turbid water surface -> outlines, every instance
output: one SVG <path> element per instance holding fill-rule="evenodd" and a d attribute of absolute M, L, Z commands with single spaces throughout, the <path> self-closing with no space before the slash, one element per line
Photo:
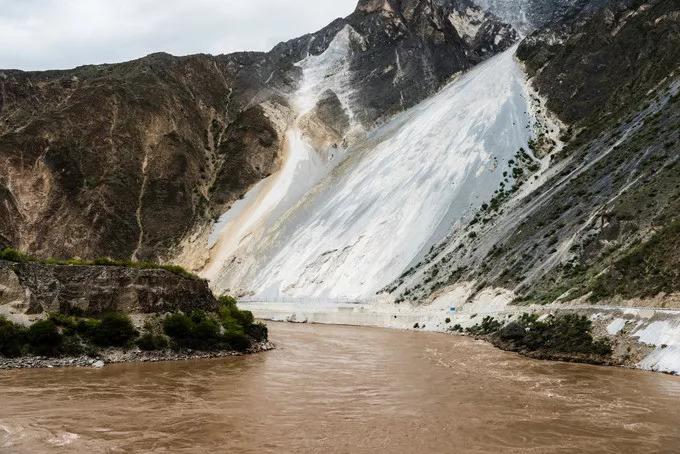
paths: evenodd
<path fill-rule="evenodd" d="M 114 365 L 101 370 L 66 369 L 55 370 L 0 371 L 0 453 L 66 452 L 71 453 L 115 452 L 346 453 L 565 453 L 582 452 L 639 453 L 680 452 L 680 378 L 631 370 L 534 361 L 497 350 L 481 342 L 447 335 L 337 326 L 270 324 L 271 336 L 279 348 L 273 352 L 238 358 L 175 363 Z"/>

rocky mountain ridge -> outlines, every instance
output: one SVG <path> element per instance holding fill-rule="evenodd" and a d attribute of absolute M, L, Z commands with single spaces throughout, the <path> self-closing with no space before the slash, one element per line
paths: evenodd
<path fill-rule="evenodd" d="M 410 301 L 434 301 L 462 283 L 474 282 L 478 293 L 486 288 L 504 289 L 518 302 L 528 304 L 579 299 L 592 302 L 626 299 L 655 298 L 657 306 L 669 303 L 674 298 L 658 298 L 680 291 L 677 249 L 678 201 L 680 197 L 677 168 L 680 145 L 677 126 L 679 121 L 680 59 L 680 13 L 674 1 L 612 2 L 600 9 L 575 8 L 558 24 L 549 25 L 531 34 L 520 44 L 517 55 L 525 64 L 534 87 L 546 99 L 543 105 L 563 119 L 567 126 L 560 147 L 549 146 L 544 168 L 523 166 L 519 171 L 542 182 L 537 189 L 500 196 L 484 205 L 472 223 L 453 229 L 446 241 L 388 290 Z M 533 143 L 535 155 L 539 144 L 554 141 L 546 135 Z"/>
<path fill-rule="evenodd" d="M 279 170 L 285 157 L 286 131 L 297 116 L 289 96 L 299 88 L 304 71 L 298 64 L 307 57 L 322 54 L 341 30 L 349 30 L 349 54 L 341 68 L 330 68 L 344 85 L 357 88 L 343 103 L 331 87 L 323 98 L 312 100 L 318 111 L 315 125 L 328 123 L 333 141 L 342 141 L 348 132 L 349 117 L 365 130 L 434 93 L 448 78 L 512 44 L 517 37 L 513 30 L 465 0 L 416 0 L 397 2 L 360 2 L 355 12 L 345 19 L 338 19 L 320 31 L 279 45 L 268 53 L 243 52 L 229 55 L 176 57 L 158 53 L 129 63 L 80 67 L 70 71 L 27 72 L 0 70 L 0 219 L 0 242 L 39 256 L 94 258 L 100 256 L 140 260 L 184 257 L 183 261 L 201 267 L 186 257 L 196 249 L 205 249 L 212 222 L 227 210 L 255 184 Z"/>
<path fill-rule="evenodd" d="M 246 276 L 258 282 L 258 289 L 278 295 L 374 288 L 373 276 L 353 276 L 364 264 L 376 262 L 382 279 L 415 257 L 380 297 L 421 304 L 435 301 L 461 285 L 499 289 L 520 302 L 546 302 L 577 298 L 648 297 L 678 291 L 677 246 L 678 66 L 678 8 L 673 0 L 518 0 L 508 3 L 479 0 L 502 20 L 464 0 L 361 0 L 352 14 L 316 32 L 276 46 L 271 52 L 178 58 L 158 53 L 133 62 L 40 73 L 2 71 L 0 117 L 0 216 L 0 243 L 41 255 L 175 260 L 218 277 L 252 295 Z M 295 275 L 294 286 L 268 281 L 281 270 Z M 388 239 L 413 242 L 396 251 L 380 245 Z M 243 252 L 257 252 L 263 274 Z M 518 33 L 503 20 L 527 33 L 514 54 Z M 284 251 L 293 244 L 301 256 Z M 409 207 L 423 211 L 417 220 Z M 419 227 L 418 220 L 437 223 Z M 477 65 L 495 55 L 488 66 Z M 362 222 L 364 232 L 351 230 Z"/>

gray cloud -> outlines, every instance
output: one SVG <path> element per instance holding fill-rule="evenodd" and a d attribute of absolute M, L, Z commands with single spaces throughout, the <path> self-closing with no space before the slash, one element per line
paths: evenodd
<path fill-rule="evenodd" d="M 277 43 L 321 28 L 337 17 L 344 17 L 353 10 L 357 0 L 0 0 L 0 68 L 15 68 L 29 70 L 70 68 L 79 65 L 126 61 L 152 53 L 162 51 L 177 55 L 197 53 L 225 53 L 242 50 L 268 50 Z"/>

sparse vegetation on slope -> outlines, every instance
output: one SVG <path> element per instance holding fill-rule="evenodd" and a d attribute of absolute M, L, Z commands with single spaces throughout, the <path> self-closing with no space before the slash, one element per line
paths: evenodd
<path fill-rule="evenodd" d="M 642 297 L 652 297 L 662 293 L 680 292 L 680 219 L 656 233 L 647 241 L 631 250 L 596 278 L 591 286 L 592 294 L 591 299 L 596 300 L 619 295 L 625 298 Z"/>
<path fill-rule="evenodd" d="M 680 220 L 680 183 L 678 176 L 680 149 L 680 80 L 676 4 L 669 0 L 651 0 L 642 5 L 637 1 L 587 7 L 562 21 L 558 21 L 530 35 L 520 46 L 517 55 L 526 65 L 534 87 L 569 129 L 561 138 L 568 143 L 551 156 L 551 167 L 542 175 L 540 186 L 509 205 L 511 187 L 501 187 L 493 201 L 486 203 L 466 231 L 453 230 L 446 255 L 440 253 L 431 267 L 444 277 L 460 267 L 468 270 L 447 283 L 482 281 L 486 286 L 511 290 L 518 296 L 516 303 L 541 304 L 571 300 L 591 293 L 591 303 L 620 298 L 646 298 L 680 291 L 677 273 L 679 239 L 672 226 Z M 437 284 L 418 289 L 427 276 L 402 290 L 412 300 L 426 300 L 437 292 Z"/>
<path fill-rule="evenodd" d="M 39 259 L 20 252 L 12 248 L 5 248 L 0 251 L 0 260 L 4 260 L 17 263 L 37 263 L 46 265 L 69 266 L 110 266 L 123 267 L 137 269 L 158 269 L 168 271 L 186 278 L 199 279 L 199 277 L 178 265 L 162 264 L 147 261 L 141 262 L 126 260 L 115 260 L 108 258 L 100 258 L 93 260 L 84 260 L 76 258 L 67 260 L 53 259 Z"/>

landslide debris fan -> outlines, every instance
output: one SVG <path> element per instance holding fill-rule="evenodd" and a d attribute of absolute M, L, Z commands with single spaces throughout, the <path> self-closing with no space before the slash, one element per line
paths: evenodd
<path fill-rule="evenodd" d="M 462 222 L 492 195 L 507 174 L 507 164 L 520 149 L 528 149 L 533 124 L 523 72 L 514 59 L 513 48 L 466 73 L 430 99 L 403 113 L 370 134 L 366 140 L 358 142 L 347 151 L 347 158 L 285 214 L 270 225 L 244 232 L 236 250 L 213 280 L 213 287 L 266 298 L 368 298 L 396 278 L 443 237 L 451 225 Z M 232 222 L 245 222 L 242 217 Z"/>

